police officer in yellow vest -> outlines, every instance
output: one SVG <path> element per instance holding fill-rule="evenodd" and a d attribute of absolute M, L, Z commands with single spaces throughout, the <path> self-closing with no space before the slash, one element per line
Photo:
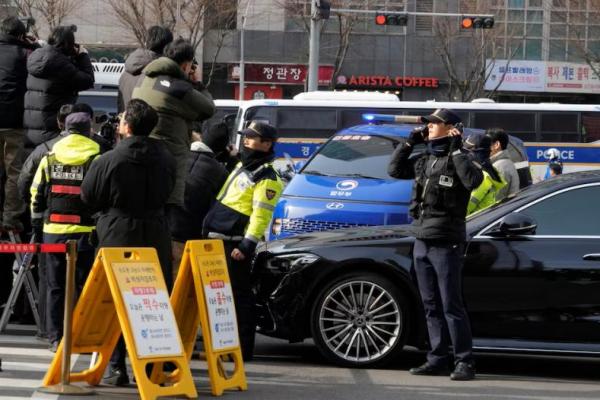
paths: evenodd
<path fill-rule="evenodd" d="M 91 214 L 80 198 L 81 184 L 92 162 L 100 151 L 99 144 L 89 138 L 91 123 L 90 116 L 86 113 L 72 113 L 65 119 L 65 127 L 69 135 L 55 143 L 52 150 L 42 158 L 37 170 L 30 190 L 31 196 L 31 205 L 32 225 L 39 226 L 43 223 L 43 243 L 64 243 L 68 240 L 78 240 L 78 252 L 76 274 L 76 288 L 81 291 L 93 262 L 94 249 L 89 243 L 89 235 L 93 230 L 95 225 Z M 64 254 L 55 254 L 49 253 L 46 258 L 47 300 L 47 311 L 48 337 L 51 344 L 51 349 L 55 351 L 63 332 L 63 317 L 65 289 L 66 264 Z"/>
<path fill-rule="evenodd" d="M 243 146 L 240 150 L 241 161 L 228 177 L 215 202 L 204 221 L 203 232 L 206 237 L 224 240 L 225 249 L 235 302 L 241 346 L 244 360 L 251 360 L 253 353 L 256 322 L 255 303 L 250 281 L 251 263 L 257 243 L 261 240 L 270 221 L 276 204 L 283 188 L 282 181 L 273 167 L 274 147 L 277 137 L 276 129 L 268 124 L 253 121 L 243 132 Z"/>
<path fill-rule="evenodd" d="M 491 148 L 491 138 L 483 134 L 472 134 L 464 143 L 464 147 L 472 153 L 477 163 L 481 164 L 484 177 L 482 182 L 477 188 L 472 191 L 467 210 L 468 215 L 485 209 L 493 205 L 497 202 L 496 197 L 499 191 L 507 184 L 498 172 L 493 166 L 490 160 Z"/>

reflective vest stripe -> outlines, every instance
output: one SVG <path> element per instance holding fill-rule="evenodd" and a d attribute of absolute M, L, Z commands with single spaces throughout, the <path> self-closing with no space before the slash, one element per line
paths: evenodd
<path fill-rule="evenodd" d="M 51 188 L 51 192 L 54 193 L 61 194 L 80 195 L 81 193 L 81 189 L 79 186 L 61 185 L 52 185 Z"/>
<path fill-rule="evenodd" d="M 272 205 L 264 202 L 258 201 L 253 201 L 253 207 L 256 207 L 265 209 L 270 211 L 274 211 L 275 207 L 275 206 Z"/>
<path fill-rule="evenodd" d="M 50 222 L 59 223 L 81 224 L 81 217 L 77 215 L 56 214 L 54 214 L 56 213 L 50 214 L 49 219 Z"/>

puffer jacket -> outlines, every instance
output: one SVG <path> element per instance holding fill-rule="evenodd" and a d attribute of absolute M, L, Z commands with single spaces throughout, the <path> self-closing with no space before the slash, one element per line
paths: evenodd
<path fill-rule="evenodd" d="M 17 129 L 22 128 L 23 124 L 22 116 L 24 109 L 24 98 L 26 90 L 27 71 L 26 67 L 28 54 L 34 49 L 36 45 L 24 42 L 13 36 L 4 34 L 0 34 L 0 64 L 0 116 L 0 129 Z"/>
<path fill-rule="evenodd" d="M 72 58 L 66 55 L 50 44 L 34 51 L 29 57 L 27 63 L 27 70 L 29 74 L 27 80 L 27 91 L 25 95 L 25 111 L 23 117 L 23 123 L 27 131 L 26 147 L 34 147 L 58 135 L 59 131 L 57 117 L 60 107 L 65 104 L 76 104 L 79 92 L 94 87 L 94 74 L 92 65 L 88 54 L 81 53 Z"/>
<path fill-rule="evenodd" d="M 510 158 L 509 154 L 507 150 L 503 150 L 490 157 L 490 160 L 495 168 L 506 183 L 506 186 L 499 190 L 496 196 L 496 200 L 500 201 L 507 197 L 512 197 L 519 191 L 520 181 L 518 172 L 513 162 Z"/>
<path fill-rule="evenodd" d="M 142 71 L 149 63 L 158 58 L 161 55 L 148 49 L 138 48 L 129 55 L 125 61 L 124 70 L 119 80 L 118 103 L 118 108 L 119 112 L 124 111 L 125 107 L 131 99 L 133 91 L 139 79 L 143 78 Z"/>
<path fill-rule="evenodd" d="M 176 160 L 177 164 L 177 177 L 174 189 L 167 204 L 183 205 L 184 197 L 185 180 L 187 175 L 187 157 L 191 143 L 191 122 L 196 121 L 201 121 L 211 117 L 214 113 L 215 109 L 214 103 L 210 94 L 201 83 L 194 83 L 188 80 L 184 72 L 176 62 L 166 57 L 160 57 L 149 64 L 143 71 L 145 78 L 139 81 L 133 92 L 132 98 L 137 98 L 145 101 L 157 111 L 159 118 L 158 123 L 150 136 L 162 140 Z"/>

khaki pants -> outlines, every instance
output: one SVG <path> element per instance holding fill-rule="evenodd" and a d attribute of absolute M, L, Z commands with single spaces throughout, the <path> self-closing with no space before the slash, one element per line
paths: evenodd
<path fill-rule="evenodd" d="M 23 164 L 24 146 L 24 131 L 21 129 L 7 129 L 5 130 L 0 130 L 0 164 L 4 169 L 7 178 L 4 189 L 3 210 L 2 221 L 4 225 L 9 225 L 14 226 L 23 212 L 25 211 L 26 205 L 20 197 L 17 188 L 17 181 Z"/>

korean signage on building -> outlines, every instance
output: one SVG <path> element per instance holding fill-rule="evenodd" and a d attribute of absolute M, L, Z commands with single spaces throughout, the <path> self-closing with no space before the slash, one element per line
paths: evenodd
<path fill-rule="evenodd" d="M 246 63 L 244 68 L 245 74 L 244 78 L 246 83 L 266 83 L 275 84 L 302 85 L 306 80 L 308 69 L 306 65 L 300 64 L 270 64 Z M 328 85 L 331 81 L 333 74 L 333 66 L 329 66 L 321 65 L 318 71 L 318 81 L 319 85 Z M 238 64 L 229 66 L 229 80 L 233 82 L 238 82 L 240 77 L 240 68 Z"/>
<path fill-rule="evenodd" d="M 600 93 L 600 78 L 594 74 L 589 64 L 580 64 L 567 62 L 514 60 L 508 62 L 504 60 L 488 60 L 488 76 L 485 86 L 485 90 L 515 91 L 524 92 L 550 92 L 573 93 Z"/>
<path fill-rule="evenodd" d="M 347 87 L 362 87 L 385 88 L 417 87 L 430 88 L 437 88 L 439 85 L 439 79 L 432 77 L 399 76 L 375 75 L 353 75 L 349 76 L 339 75 L 336 81 L 336 86 Z"/>

